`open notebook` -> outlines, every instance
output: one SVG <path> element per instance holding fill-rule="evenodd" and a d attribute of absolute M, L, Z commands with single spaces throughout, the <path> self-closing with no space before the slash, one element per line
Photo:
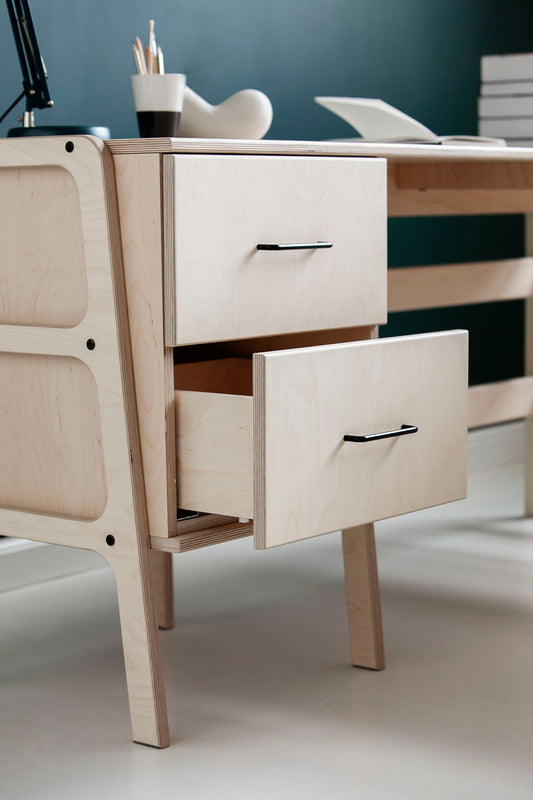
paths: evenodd
<path fill-rule="evenodd" d="M 314 97 L 316 102 L 339 116 L 355 128 L 365 141 L 382 142 L 414 143 L 505 146 L 506 140 L 498 138 L 462 135 L 438 136 L 425 126 L 411 117 L 387 103 L 379 99 L 340 97 Z"/>

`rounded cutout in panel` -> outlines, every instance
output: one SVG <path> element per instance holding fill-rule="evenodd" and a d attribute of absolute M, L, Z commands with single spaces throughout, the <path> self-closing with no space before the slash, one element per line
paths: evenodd
<path fill-rule="evenodd" d="M 0 507 L 57 517 L 89 521 L 100 517 L 107 505 L 107 491 L 100 415 L 96 382 L 89 368 L 77 358 L 27 354 L 0 353 L 0 500 Z"/>
<path fill-rule="evenodd" d="M 86 314 L 88 305 L 88 289 L 78 188 L 70 172 L 58 166 L 0 168 L 0 216 L 2 223 L 0 238 L 0 250 L 2 265 L 0 281 L 0 324 L 6 324 L 69 328 L 79 324 Z"/>

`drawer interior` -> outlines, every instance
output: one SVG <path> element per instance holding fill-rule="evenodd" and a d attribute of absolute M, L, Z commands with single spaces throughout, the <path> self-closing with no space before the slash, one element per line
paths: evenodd
<path fill-rule="evenodd" d="M 174 367 L 177 446 L 177 486 L 179 507 L 205 512 L 249 519 L 253 517 L 253 426 L 252 359 L 235 357 L 178 364 Z"/>
<path fill-rule="evenodd" d="M 225 518 L 253 519 L 253 353 L 367 340 L 371 338 L 375 329 L 371 326 L 351 326 L 345 328 L 304 332 L 198 345 L 181 346 L 174 349 L 174 378 L 177 442 L 176 454 L 177 466 L 178 518 L 180 531 L 202 525 L 205 519 L 187 519 L 189 513 L 184 509 L 220 515 L 218 524 Z M 201 526 L 197 535 L 202 536 Z"/>
<path fill-rule="evenodd" d="M 252 396 L 253 392 L 253 385 L 252 376 L 253 362 L 251 357 L 234 357 L 205 360 L 174 364 L 174 385 L 176 390 Z"/>

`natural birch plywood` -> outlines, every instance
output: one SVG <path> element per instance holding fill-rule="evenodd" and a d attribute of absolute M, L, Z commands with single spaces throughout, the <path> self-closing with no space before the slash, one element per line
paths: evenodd
<path fill-rule="evenodd" d="M 180 345 L 378 323 L 386 320 L 386 181 L 385 162 L 374 159 L 322 159 L 297 157 L 179 156 L 164 156 L 165 299 L 166 345 Z M 256 251 L 257 244 L 298 243 L 332 241 L 333 248 L 280 251 Z"/>
<path fill-rule="evenodd" d="M 525 445 L 525 512 L 527 516 L 533 516 L 533 413 L 526 418 Z M 525 375 L 533 379 L 533 298 L 528 298 L 525 303 Z M 525 219 L 525 255 L 533 258 L 533 213 L 527 215 Z"/>
<path fill-rule="evenodd" d="M 174 423 L 173 351 L 164 345 L 163 306 L 163 265 L 161 227 L 161 179 L 160 158 L 157 154 L 114 156 L 121 233 L 122 249 L 127 299 L 137 406 L 139 413 L 139 429 L 149 529 L 151 535 L 161 537 L 172 536 L 175 532 L 176 513 L 175 446 Z M 171 628 L 174 615 L 171 557 L 159 554 L 151 559 L 156 595 L 159 626 L 166 629 Z"/>
<path fill-rule="evenodd" d="M 465 145 L 439 145 L 435 147 L 424 144 L 386 143 L 369 143 L 362 140 L 347 141 L 242 140 L 160 137 L 147 139 L 112 139 L 106 143 L 113 154 L 135 154 L 148 153 L 255 155 L 325 156 L 346 157 L 375 157 L 386 158 L 393 163 L 431 162 L 468 164 L 475 163 L 499 164 L 526 163 L 533 159 L 533 148 Z"/>
<path fill-rule="evenodd" d="M 472 428 L 500 423 L 533 416 L 533 376 L 526 376 L 492 383 L 473 386 L 468 389 L 468 427 Z"/>
<path fill-rule="evenodd" d="M 465 331 L 262 353 L 254 356 L 254 397 L 201 391 L 176 391 L 176 410 L 178 497 L 181 506 L 203 512 L 253 518 L 256 547 L 264 548 L 354 526 L 464 497 L 466 488 L 467 338 Z M 367 443 L 343 442 L 344 433 L 364 434 L 399 428 L 403 424 L 415 424 L 420 428 L 417 434 Z"/>
<path fill-rule="evenodd" d="M 71 327 L 82 321 L 87 310 L 88 292 L 77 186 L 71 174 L 59 166 L 48 165 L 5 168 L 2 172 L 2 190 L 0 194 L 0 247 L 1 259 L 0 288 L 0 324 L 38 325 L 60 327 Z"/>
<path fill-rule="evenodd" d="M 159 138 L 148 140 L 113 140 L 108 144 L 114 153 L 216 154 L 257 156 L 262 155 L 288 156 L 302 158 L 311 156 L 332 157 L 341 159 L 360 158 L 386 158 L 388 167 L 388 216 L 423 216 L 457 214 L 502 213 L 525 213 L 533 211 L 533 149 L 516 147 L 460 146 L 354 142 L 258 141 Z"/>
<path fill-rule="evenodd" d="M 521 160 L 516 159 L 513 152 L 501 148 L 497 159 L 494 153 L 492 159 L 477 159 L 473 153 L 469 160 L 464 155 L 452 161 L 430 152 L 426 158 L 418 157 L 410 161 L 391 158 L 388 165 L 388 215 L 394 217 L 521 213 L 533 211 L 533 162 L 531 151 L 524 153 Z"/>
<path fill-rule="evenodd" d="M 176 364 L 174 368 L 174 384 L 177 389 L 192 391 L 208 391 L 218 393 L 252 395 L 253 391 L 252 372 L 252 358 L 242 358 L 232 357 L 213 360 Z"/>
<path fill-rule="evenodd" d="M 151 537 L 151 544 L 154 554 L 161 552 L 168 553 L 182 553 L 234 540 L 253 535 L 253 523 L 249 521 L 240 521 L 236 518 L 214 515 L 202 515 L 195 519 L 178 522 L 178 533 L 172 538 L 163 538 Z M 191 527 L 184 527 L 187 523 L 191 523 Z"/>
<path fill-rule="evenodd" d="M 398 311 L 492 302 L 530 297 L 533 293 L 533 258 L 524 258 L 428 266 L 397 268 L 388 270 L 389 312 Z"/>
<path fill-rule="evenodd" d="M 76 326 L 64 328 L 6 324 L 0 325 L 0 352 L 61 359 L 78 359 L 91 372 L 96 385 L 102 436 L 101 440 L 107 485 L 107 504 L 98 519 L 85 521 L 0 508 L 0 531 L 6 535 L 89 549 L 101 554 L 112 567 L 116 579 L 133 738 L 137 741 L 160 747 L 168 746 L 169 738 L 164 688 L 150 572 L 150 554 L 133 378 L 124 279 L 121 260 L 120 237 L 112 158 L 101 141 L 88 137 L 58 137 L 0 141 L 0 184 L 4 170 L 54 166 L 70 173 L 76 185 L 81 223 L 83 256 L 88 290 L 87 312 Z M 75 393 L 68 389 L 65 401 L 75 399 Z M 0 382 L 0 395 L 7 388 Z"/>
<path fill-rule="evenodd" d="M 107 485 L 105 473 L 100 416 L 96 384 L 92 373 L 84 363 L 74 358 L 0 352 L 0 470 L 0 507 L 81 520 L 96 520 L 103 512 L 107 502 Z"/>
<path fill-rule="evenodd" d="M 161 233 L 161 192 L 160 159 L 158 155 L 115 156 L 115 162 L 123 257 L 137 403 L 149 526 L 151 535 L 162 537 L 174 534 L 176 509 L 174 439 L 174 409 L 173 352 L 164 346 L 163 301 L 163 263 Z"/>
<path fill-rule="evenodd" d="M 466 495 L 467 332 L 449 332 L 299 350 L 257 354 L 254 358 L 254 531 L 256 547 L 265 548 L 459 499 Z M 397 429 L 403 424 L 416 425 L 419 433 L 364 443 L 343 442 L 344 434 L 363 435 Z"/>
<path fill-rule="evenodd" d="M 374 525 L 370 524 L 342 531 L 342 543 L 352 665 L 380 671 L 385 668 L 385 661 L 377 563 L 375 542 Z"/>
<path fill-rule="evenodd" d="M 177 464 L 178 500 L 180 507 L 211 513 L 248 518 L 253 518 L 253 397 L 202 392 L 176 391 Z"/>

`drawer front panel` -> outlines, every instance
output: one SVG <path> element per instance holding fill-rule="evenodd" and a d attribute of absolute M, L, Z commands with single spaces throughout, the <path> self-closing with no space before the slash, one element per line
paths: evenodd
<path fill-rule="evenodd" d="M 467 440 L 467 332 L 457 331 L 254 355 L 254 529 L 257 548 L 269 547 L 463 498 L 466 494 Z M 417 426 L 417 433 L 367 441 L 344 441 L 344 435 L 361 436 L 400 429 L 402 425 Z"/>
<path fill-rule="evenodd" d="M 165 309 L 166 341 L 169 346 L 381 323 L 386 320 L 386 165 L 382 159 L 254 156 L 165 155 L 164 159 L 165 229 Z M 285 250 L 257 250 L 257 244 L 293 244 L 331 241 L 333 247 Z"/>

